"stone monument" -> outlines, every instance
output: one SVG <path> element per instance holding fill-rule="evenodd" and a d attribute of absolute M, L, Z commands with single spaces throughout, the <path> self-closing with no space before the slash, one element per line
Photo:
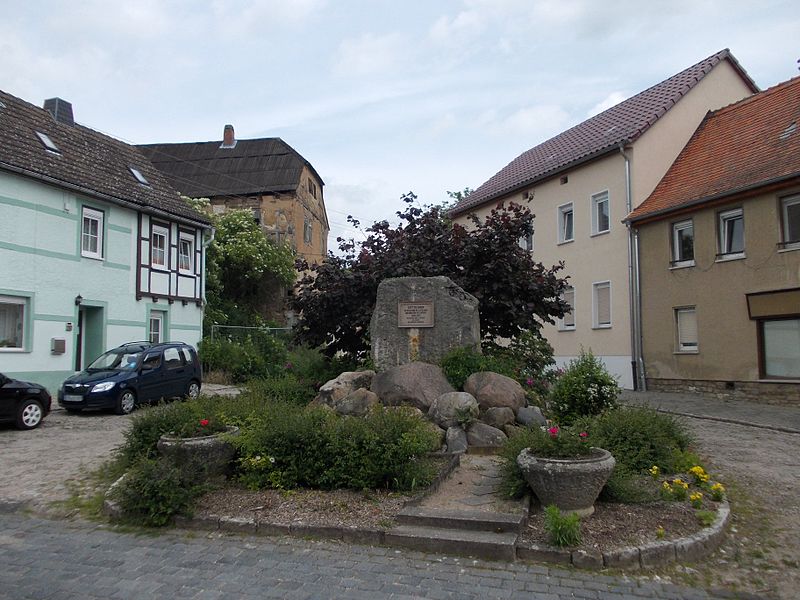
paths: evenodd
<path fill-rule="evenodd" d="M 415 361 L 436 363 L 453 348 L 462 347 L 480 348 L 480 323 L 477 299 L 459 287 L 446 276 L 432 277 L 408 277 L 387 279 L 381 282 L 378 288 L 376 304 L 370 323 L 371 351 L 376 370 L 382 370 Z"/>

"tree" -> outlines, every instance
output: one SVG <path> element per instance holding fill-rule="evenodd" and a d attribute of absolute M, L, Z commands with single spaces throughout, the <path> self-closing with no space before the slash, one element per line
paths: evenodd
<path fill-rule="evenodd" d="M 539 331 L 543 322 L 554 323 L 554 318 L 562 317 L 569 308 L 561 297 L 567 281 L 557 276 L 564 263 L 548 268 L 532 260 L 531 255 L 519 246 L 518 239 L 533 232 L 533 216 L 527 208 L 516 204 L 498 205 L 484 221 L 473 215 L 470 229 L 451 223 L 441 206 L 420 208 L 413 193 L 404 195 L 405 210 L 397 213 L 401 223 L 393 228 L 385 219 L 366 229 L 367 239 L 358 246 L 353 240 L 337 239 L 342 256 L 331 255 L 302 279 L 291 305 L 301 315 L 293 333 L 298 341 L 314 346 L 323 346 L 330 355 L 339 352 L 356 355 L 368 349 L 369 324 L 376 298 L 378 284 L 385 278 L 409 276 L 446 276 L 478 299 L 483 340 L 491 341 L 499 337 L 513 338 L 523 331 Z M 347 217 L 356 226 L 360 225 L 354 218 Z M 303 262 L 298 268 L 309 269 Z"/>
<path fill-rule="evenodd" d="M 219 215 L 210 215 L 215 231 L 215 236 L 206 253 L 206 295 L 208 304 L 205 315 L 205 327 L 214 324 L 257 324 L 263 321 L 264 309 L 274 297 L 295 281 L 294 253 L 286 244 L 278 245 L 267 238 L 248 210 L 227 210 Z M 206 212 L 209 204 L 207 199 L 187 199 L 194 208 Z"/>

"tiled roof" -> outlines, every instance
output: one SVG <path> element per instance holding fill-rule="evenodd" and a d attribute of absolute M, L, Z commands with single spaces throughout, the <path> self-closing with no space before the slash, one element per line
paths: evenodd
<path fill-rule="evenodd" d="M 117 203 L 136 205 L 146 212 L 150 209 L 164 212 L 202 224 L 209 224 L 208 218 L 196 212 L 184 202 L 161 174 L 137 148 L 81 125 L 57 122 L 47 110 L 35 106 L 0 90 L 0 169 L 7 169 L 57 185 L 62 185 L 78 192 Z M 36 134 L 37 130 L 49 137 L 60 152 L 54 153 L 47 150 Z M 150 184 L 142 185 L 134 177 L 129 167 L 137 169 Z"/>
<path fill-rule="evenodd" d="M 189 197 L 207 197 L 293 191 L 299 186 L 303 167 L 307 166 L 318 177 L 311 164 L 280 138 L 238 139 L 234 147 L 222 148 L 220 141 L 189 143 L 168 143 L 143 145 L 139 148 L 168 179 L 173 186 Z"/>
<path fill-rule="evenodd" d="M 686 94 L 721 61 L 728 59 L 754 92 L 758 91 L 757 87 L 740 66 L 729 50 L 724 49 L 656 85 L 569 129 L 523 153 L 451 209 L 451 215 L 455 216 L 508 193 L 553 175 L 583 161 L 616 149 L 619 145 L 635 141 L 639 137 Z"/>
<path fill-rule="evenodd" d="M 800 177 L 800 76 L 736 103 L 708 114 L 676 160 L 648 198 L 628 216 L 631 221 L 650 218 L 679 209 L 794 178 Z"/>

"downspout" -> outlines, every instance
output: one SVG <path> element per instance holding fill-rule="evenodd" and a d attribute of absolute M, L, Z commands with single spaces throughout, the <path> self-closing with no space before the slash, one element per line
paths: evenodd
<path fill-rule="evenodd" d="M 210 235 L 207 239 L 205 233 L 203 235 L 202 251 L 201 255 L 203 267 L 202 272 L 201 297 L 201 338 L 203 333 L 202 329 L 206 304 L 206 297 L 207 267 L 206 250 L 214 241 L 216 233 L 216 229 L 211 226 Z"/>
<path fill-rule="evenodd" d="M 644 365 L 642 352 L 641 312 L 639 249 L 638 230 L 632 227 L 631 223 L 627 221 L 626 226 L 628 230 L 628 266 L 629 288 L 629 305 L 631 329 L 631 349 L 632 359 L 631 364 L 633 385 L 635 390 L 646 391 L 646 385 L 644 373 Z M 625 151 L 624 142 L 619 145 L 620 152 L 625 162 L 626 214 L 630 214 L 633 210 L 632 201 L 631 169 L 630 158 Z"/>

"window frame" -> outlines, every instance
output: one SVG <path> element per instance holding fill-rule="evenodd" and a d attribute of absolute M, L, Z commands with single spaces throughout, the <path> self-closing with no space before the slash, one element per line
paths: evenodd
<path fill-rule="evenodd" d="M 717 213 L 718 241 L 718 253 L 716 259 L 718 261 L 734 260 L 745 257 L 745 247 L 744 216 L 742 207 L 730 209 Z M 739 251 L 726 251 L 731 241 L 728 237 L 728 232 L 727 223 L 735 220 L 740 218 L 742 229 L 742 249 Z"/>
<path fill-rule="evenodd" d="M 179 232 L 178 249 L 178 269 L 179 273 L 192 274 L 194 273 L 194 259 L 195 249 L 194 251 L 195 237 L 193 234 L 186 232 Z M 189 250 L 187 255 L 185 255 L 188 259 L 188 267 L 184 268 L 182 259 L 184 258 L 183 249 L 184 243 L 189 244 Z"/>
<path fill-rule="evenodd" d="M 27 345 L 28 339 L 31 333 L 29 322 L 30 298 L 26 296 L 19 296 L 11 294 L 0 294 L 0 305 L 19 306 L 21 311 L 19 318 L 21 325 L 20 346 L 4 346 L 0 347 L 0 353 L 14 353 L 25 352 L 28 350 Z"/>
<path fill-rule="evenodd" d="M 164 325 L 166 321 L 166 315 L 164 311 L 151 310 L 149 315 L 148 322 L 148 341 L 153 344 L 161 343 L 164 342 Z M 153 339 L 154 328 L 153 326 L 154 322 L 158 323 L 157 332 L 158 334 L 157 339 Z"/>
<path fill-rule="evenodd" d="M 532 232 L 529 234 L 521 236 L 518 240 L 518 244 L 520 248 L 524 251 L 529 252 L 533 252 L 534 248 L 534 233 Z"/>
<path fill-rule="evenodd" d="M 800 321 L 800 315 L 790 315 L 785 317 L 775 318 L 768 318 L 758 319 L 757 325 L 758 343 L 759 378 L 771 381 L 795 381 L 800 380 L 800 374 L 787 376 L 771 375 L 767 373 L 767 365 L 766 342 L 765 331 L 764 327 L 766 323 L 781 321 Z"/>
<path fill-rule="evenodd" d="M 695 235 L 694 237 L 693 219 L 688 219 L 682 221 L 671 223 L 671 243 L 672 259 L 670 263 L 670 267 L 677 268 L 695 266 L 694 247 Z M 678 233 L 687 229 L 691 229 L 692 233 L 692 258 L 688 259 L 681 256 L 681 245 Z"/>
<path fill-rule="evenodd" d="M 609 280 L 593 282 L 592 287 L 592 317 L 593 329 L 609 329 L 613 327 L 613 318 L 612 301 L 613 299 L 611 281 Z M 599 318 L 599 290 L 603 288 L 608 288 L 608 317 L 609 319 L 607 323 L 600 323 Z"/>
<path fill-rule="evenodd" d="M 152 269 L 163 270 L 169 270 L 169 236 L 170 234 L 169 227 L 153 223 L 151 226 L 150 241 L 150 266 Z M 164 238 L 163 254 L 164 260 L 163 264 L 155 261 L 155 256 L 156 246 L 155 241 L 157 236 Z"/>
<path fill-rule="evenodd" d="M 81 214 L 80 237 L 80 254 L 82 257 L 100 260 L 104 259 L 104 241 L 105 214 L 103 210 L 98 209 L 88 206 L 82 206 Z M 85 221 L 88 220 L 97 222 L 97 250 L 95 251 L 84 249 L 84 240 L 87 235 L 85 227 Z"/>
<path fill-rule="evenodd" d="M 567 314 L 572 316 L 572 323 L 570 324 L 566 322 L 566 315 L 558 320 L 558 331 L 574 331 L 576 328 L 576 308 L 575 310 L 576 299 L 575 286 L 566 286 L 562 295 L 562 299 L 566 300 L 566 293 L 571 292 L 572 294 L 572 302 L 571 304 L 572 310 Z"/>
<path fill-rule="evenodd" d="M 590 199 L 591 211 L 592 236 L 607 234 L 611 231 L 610 193 L 607 190 L 591 195 Z M 599 229 L 599 219 L 598 208 L 602 203 L 606 203 L 606 212 L 607 226 L 604 230 Z M 573 230 L 574 228 L 574 216 L 573 218 Z"/>
<path fill-rule="evenodd" d="M 557 239 L 557 244 L 563 244 L 573 242 L 575 238 L 575 228 L 574 207 L 572 202 L 569 202 L 558 206 L 557 219 L 558 232 Z M 567 222 L 566 215 L 570 214 L 571 226 L 571 237 L 567 238 L 566 235 L 566 228 Z"/>
<path fill-rule="evenodd" d="M 789 239 L 788 222 L 788 207 L 791 206 L 800 205 L 800 194 L 787 196 L 780 199 L 781 225 L 781 245 L 783 249 L 800 249 L 800 231 L 796 231 L 797 237 L 794 239 Z"/>
<path fill-rule="evenodd" d="M 696 306 L 680 306 L 673 308 L 675 332 L 675 354 L 699 354 L 699 330 Z M 679 315 L 682 313 L 692 313 L 694 316 L 695 340 L 693 344 L 689 343 L 684 344 L 682 340 L 680 323 L 681 323 Z"/>

